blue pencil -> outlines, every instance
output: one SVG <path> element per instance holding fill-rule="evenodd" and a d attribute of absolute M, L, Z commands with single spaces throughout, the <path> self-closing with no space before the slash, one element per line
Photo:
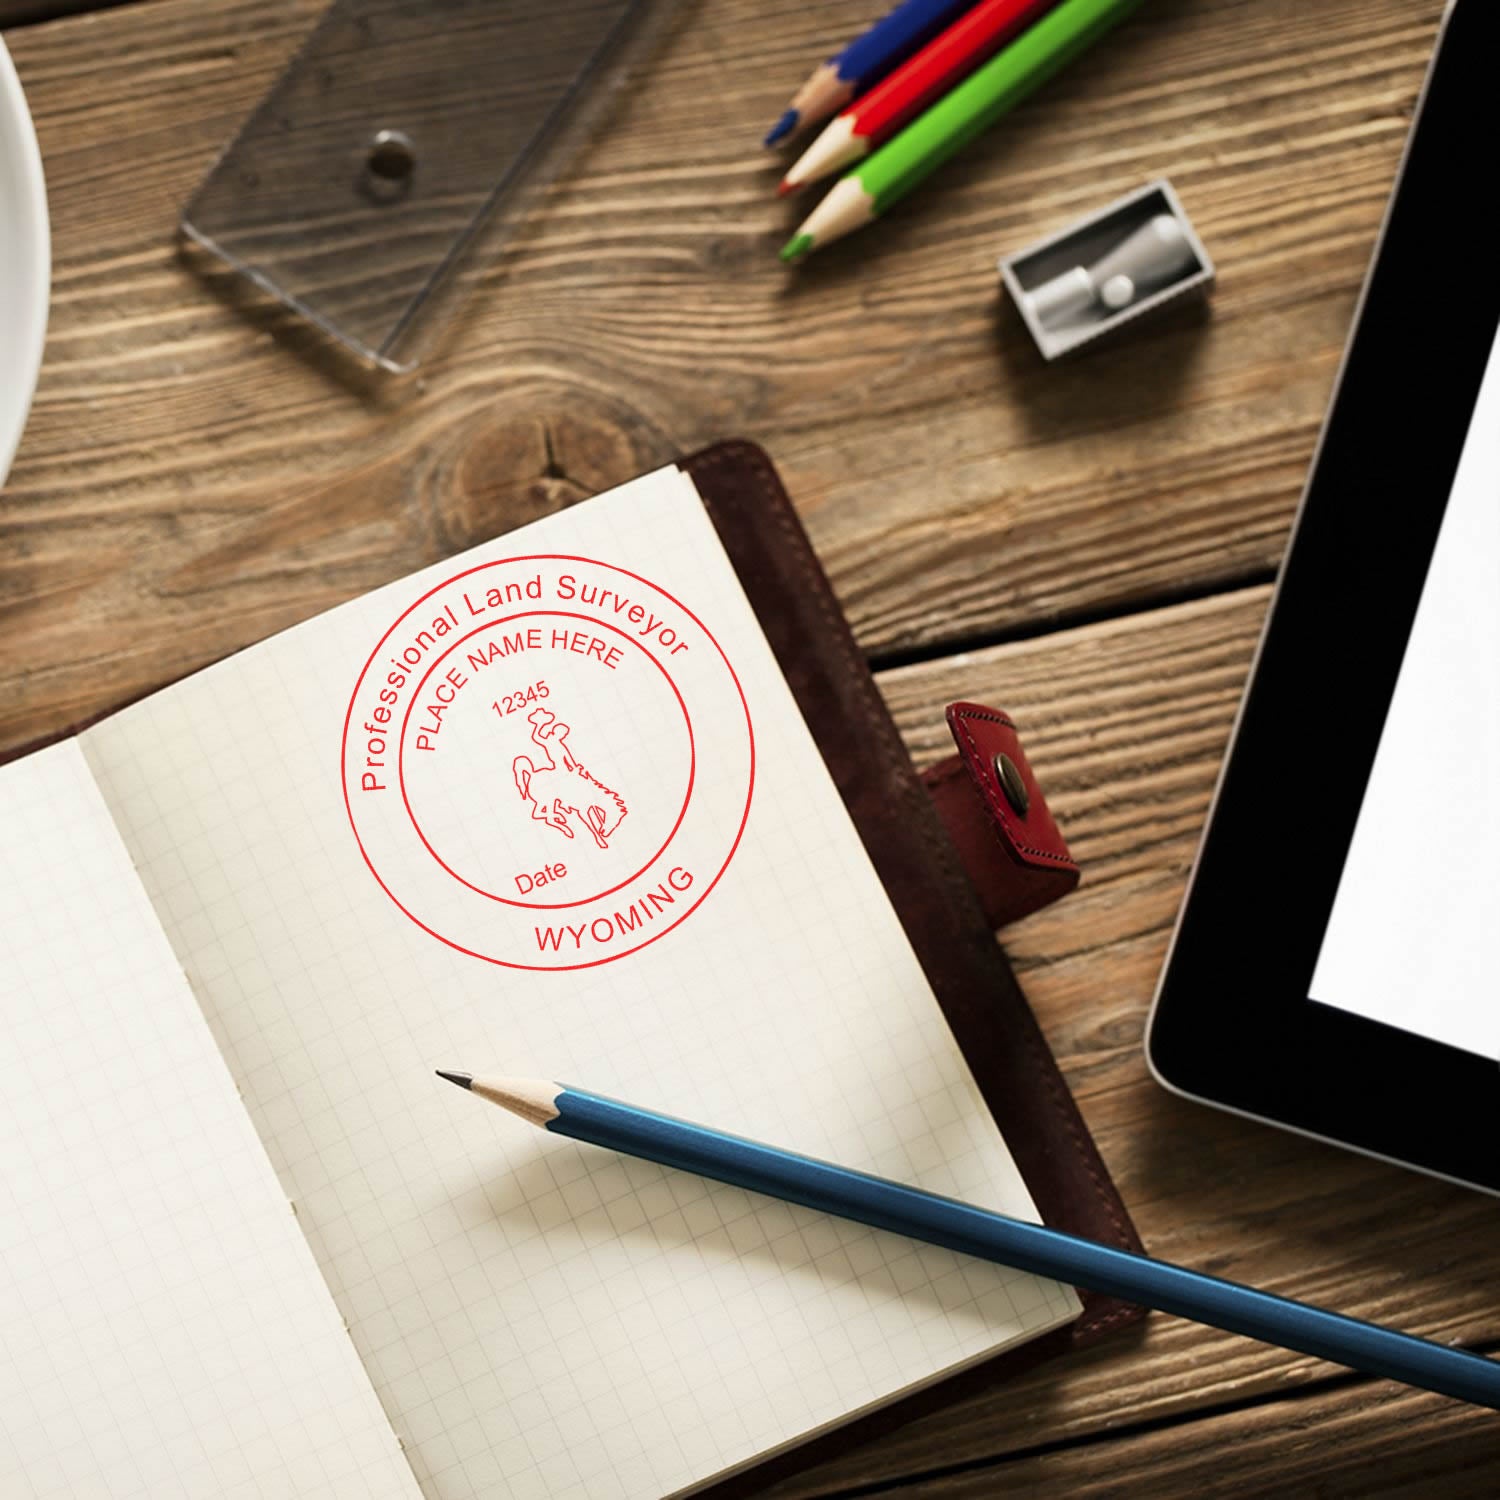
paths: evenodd
<path fill-rule="evenodd" d="M 1489 1408 L 1500 1409 L 1500 1362 L 1027 1222 L 900 1184 L 631 1106 L 569 1086 L 534 1080 L 476 1078 L 469 1074 L 439 1071 L 443 1077 L 550 1131 L 980 1258 L 1052 1278 Z"/>
<path fill-rule="evenodd" d="M 835 115 L 857 94 L 886 75 L 955 18 L 970 8 L 976 0 L 905 0 L 811 74 L 763 141 L 767 148 Z"/>

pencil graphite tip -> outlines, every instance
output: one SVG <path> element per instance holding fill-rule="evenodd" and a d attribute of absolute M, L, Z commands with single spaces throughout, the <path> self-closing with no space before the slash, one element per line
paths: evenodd
<path fill-rule="evenodd" d="M 472 1075 L 467 1073 L 439 1070 L 435 1070 L 439 1077 L 465 1089 L 471 1089 L 473 1080 Z"/>
<path fill-rule="evenodd" d="M 815 251 L 820 251 L 875 217 L 875 201 L 859 175 L 851 173 L 838 181 L 823 199 L 805 219 L 781 252 L 783 261 L 797 261 Z"/>
<path fill-rule="evenodd" d="M 780 250 L 780 259 L 786 263 L 797 263 L 813 250 L 814 237 L 806 233 L 798 233 Z"/>
<path fill-rule="evenodd" d="M 764 138 L 763 145 L 768 148 L 775 146 L 791 134 L 797 127 L 799 120 L 799 112 L 795 109 L 787 109 Z"/>
<path fill-rule="evenodd" d="M 783 178 L 776 190 L 778 197 L 784 198 L 796 192 L 800 184 L 793 181 L 789 178 Z"/>

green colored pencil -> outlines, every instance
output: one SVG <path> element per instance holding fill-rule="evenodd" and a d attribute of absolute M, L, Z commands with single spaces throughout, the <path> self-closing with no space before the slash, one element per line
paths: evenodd
<path fill-rule="evenodd" d="M 1061 4 L 843 178 L 832 189 L 779 253 L 784 261 L 794 261 L 855 230 L 886 210 L 1122 19 L 1141 0 L 1062 0 Z"/>

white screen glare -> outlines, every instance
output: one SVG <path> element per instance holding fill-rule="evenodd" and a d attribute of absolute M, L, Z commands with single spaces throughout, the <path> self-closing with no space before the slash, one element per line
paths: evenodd
<path fill-rule="evenodd" d="M 1311 999 L 1490 1059 L 1500 1056 L 1500 341 L 1492 349 L 1312 980 Z M 1403 544 L 1390 516 L 1371 513 L 1370 524 L 1390 528 L 1390 546 Z M 1415 431 L 1403 440 L 1422 442 Z"/>

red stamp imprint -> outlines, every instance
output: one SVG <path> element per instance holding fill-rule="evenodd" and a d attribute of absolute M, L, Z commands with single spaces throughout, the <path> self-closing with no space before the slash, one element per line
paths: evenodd
<path fill-rule="evenodd" d="M 375 645 L 354 687 L 344 725 L 340 767 L 350 823 L 366 863 L 386 894 L 412 921 L 449 946 L 496 964 L 523 969 L 574 969 L 619 959 L 666 935 L 699 906 L 726 869 L 743 835 L 753 790 L 756 750 L 748 708 L 735 669 L 703 622 L 676 598 L 635 573 L 580 556 L 536 555 L 497 560 L 456 574 L 412 604 Z"/>

